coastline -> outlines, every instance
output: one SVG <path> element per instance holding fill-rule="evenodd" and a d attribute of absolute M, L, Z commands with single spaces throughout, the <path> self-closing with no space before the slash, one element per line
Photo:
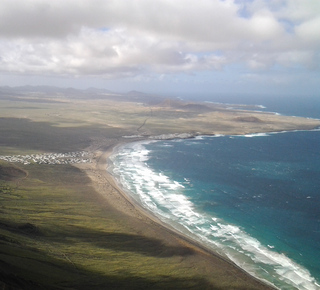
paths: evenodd
<path fill-rule="evenodd" d="M 19 262 L 18 269 L 29 282 L 29 257 L 23 253 L 29 253 L 36 258 L 30 265 L 32 269 L 36 269 L 35 281 L 43 279 L 43 275 L 38 275 L 37 263 L 49 254 L 51 263 L 39 267 L 50 276 L 55 276 L 53 286 L 67 275 L 72 289 L 100 283 L 114 283 L 116 289 L 119 285 L 131 286 L 138 285 L 167 289 L 174 285 L 176 289 L 269 289 L 273 288 L 244 271 L 248 267 L 241 263 L 236 266 L 221 252 L 205 248 L 200 240 L 189 238 L 155 218 L 152 211 L 142 208 L 138 201 L 132 200 L 130 193 L 120 185 L 106 168 L 107 160 L 116 146 L 143 140 L 167 140 L 176 139 L 178 135 L 194 138 L 216 135 L 240 135 L 251 137 L 256 134 L 270 134 L 301 131 L 320 130 L 320 119 L 308 118 L 310 112 L 300 105 L 303 100 L 297 99 L 298 109 L 306 115 L 292 117 L 290 112 L 282 116 L 271 112 L 233 109 L 222 106 L 199 106 L 195 103 L 183 102 L 178 107 L 166 101 L 156 104 L 148 104 L 149 96 L 141 94 L 141 99 L 102 97 L 92 92 L 83 95 L 74 93 L 71 99 L 69 92 L 55 94 L 59 102 L 51 106 L 54 91 L 37 93 L 34 88 L 29 92 L 17 91 L 1 101 L 2 109 L 1 127 L 3 134 L 1 150 L 4 155 L 29 155 L 47 152 L 68 152 L 87 150 L 93 163 L 56 166 L 29 166 L 22 163 L 21 168 L 28 169 L 29 177 L 21 182 L 21 192 L 29 199 L 5 196 L 3 210 L 9 215 L 5 222 L 11 223 L 16 221 L 27 222 L 44 230 L 49 229 L 51 234 L 47 236 L 29 235 L 29 249 L 25 233 L 21 231 L 13 233 L 21 243 L 15 243 L 10 232 L 2 226 L 5 237 L 9 237 L 5 243 L 16 249 L 10 257 L 13 266 L 17 258 L 27 259 L 27 263 Z M 58 277 L 51 269 L 51 265 L 59 267 L 64 273 Z M 21 94 L 21 102 L 16 102 L 15 94 Z M 64 269 L 56 258 L 66 261 Z M 85 269 L 85 275 L 80 277 L 78 269 Z M 19 272 L 15 268 L 10 272 L 14 275 Z M 314 109 L 313 116 L 319 116 L 319 112 Z M 56 246 L 56 250 L 48 247 L 51 243 Z M 73 276 L 75 263 L 79 267 Z M 6 256 L 8 251 L 3 247 L 2 251 Z M 38 248 L 43 252 L 38 257 Z M 7 265 L 1 273 L 6 272 Z M 51 196 L 45 200 L 46 194 Z"/>
<path fill-rule="evenodd" d="M 175 246 L 183 248 L 188 247 L 192 252 L 193 259 L 198 263 L 203 262 L 208 273 L 205 278 L 210 280 L 209 273 L 225 271 L 228 275 L 228 279 L 239 281 L 245 285 L 240 287 L 249 287 L 246 289 L 275 289 L 274 286 L 253 276 L 227 258 L 222 256 L 216 252 L 207 248 L 189 237 L 184 235 L 180 232 L 167 224 L 163 222 L 143 207 L 126 193 L 121 187 L 110 172 L 107 171 L 108 160 L 117 148 L 126 143 L 132 143 L 143 140 L 126 140 L 122 142 L 117 141 L 112 143 L 108 147 L 91 150 L 94 155 L 94 162 L 90 164 L 75 165 L 85 171 L 90 178 L 94 189 L 102 196 L 106 203 L 116 209 L 119 213 L 126 221 L 131 223 L 132 227 L 137 228 L 141 234 L 152 234 L 153 238 L 159 239 L 164 243 L 175 244 Z M 214 278 L 210 283 L 214 284 Z"/>

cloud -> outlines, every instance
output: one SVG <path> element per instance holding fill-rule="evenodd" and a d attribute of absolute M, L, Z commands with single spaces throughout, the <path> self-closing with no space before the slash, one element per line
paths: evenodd
<path fill-rule="evenodd" d="M 316 67 L 313 63 L 319 60 L 320 35 L 318 31 L 320 26 L 320 6 L 318 0 L 269 0 L 244 1 L 218 0 L 160 0 L 156 1 L 146 0 L 108 0 L 57 0 L 53 1 L 35 0 L 2 0 L 0 4 L 0 68 L 2 72 L 56 75 L 81 75 L 102 76 L 108 78 L 120 78 L 153 73 L 168 74 L 184 72 L 188 73 L 206 70 L 220 70 L 231 64 L 242 63 L 247 65 L 248 70 L 265 70 L 277 65 L 287 67 L 300 65 L 312 69 Z"/>

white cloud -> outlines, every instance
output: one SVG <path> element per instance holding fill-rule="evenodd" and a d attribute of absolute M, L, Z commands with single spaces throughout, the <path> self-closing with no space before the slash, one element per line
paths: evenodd
<path fill-rule="evenodd" d="M 310 20 L 304 22 L 298 26 L 297 26 L 296 30 L 296 34 L 299 40 L 301 40 L 306 46 L 313 47 L 320 49 L 320 20 L 320 14 L 318 18 L 314 18 Z"/>
<path fill-rule="evenodd" d="M 0 70 L 4 72 L 31 73 L 61 75 L 101 75 L 107 77 L 125 77 L 139 74 L 189 72 L 203 70 L 218 70 L 229 64 L 236 63 L 246 63 L 249 69 L 258 70 L 271 68 L 275 64 L 288 67 L 298 65 L 315 68 L 312 63 L 319 60 L 320 33 L 320 5 L 318 0 L 257 0 L 253 1 L 209 0 L 160 0 L 156 1 L 146 0 L 62 0 L 49 1 L 39 0 L 1 0 L 0 5 Z M 243 14 L 245 8 L 247 15 Z"/>

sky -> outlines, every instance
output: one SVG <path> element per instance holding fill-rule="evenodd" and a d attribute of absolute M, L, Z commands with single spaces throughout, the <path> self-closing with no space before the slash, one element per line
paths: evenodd
<path fill-rule="evenodd" d="M 53 0 L 0 0 L 0 86 L 46 85 L 84 89 L 90 87 L 104 88 L 117 91 L 125 91 L 136 90 L 160 94 L 239 95 L 320 95 L 320 0 Z"/>

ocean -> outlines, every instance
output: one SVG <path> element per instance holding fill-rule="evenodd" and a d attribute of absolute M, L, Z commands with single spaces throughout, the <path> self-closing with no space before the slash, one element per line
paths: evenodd
<path fill-rule="evenodd" d="M 147 210 L 172 227 L 209 248 L 228 258 L 252 275 L 280 289 L 320 289 L 320 130 L 302 131 L 232 136 L 201 136 L 193 139 L 154 141 L 142 141 L 121 146 L 111 157 L 111 165 L 108 169 L 115 177 L 127 193 Z M 315 118 L 320 118 L 320 102 L 314 98 L 306 99 L 298 98 L 288 99 L 247 99 L 242 98 L 238 103 L 260 105 L 260 109 L 277 113 Z M 236 103 L 235 99 L 223 100 L 227 103 Z M 209 99 L 208 101 L 221 101 Z"/>

